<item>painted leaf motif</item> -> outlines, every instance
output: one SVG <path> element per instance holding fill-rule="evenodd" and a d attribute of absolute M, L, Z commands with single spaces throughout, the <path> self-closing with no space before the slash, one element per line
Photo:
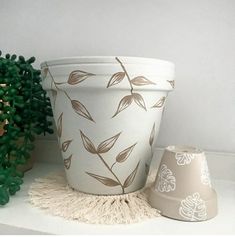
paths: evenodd
<path fill-rule="evenodd" d="M 53 101 L 54 108 L 55 106 L 57 95 L 57 91 L 53 90 L 52 91 L 52 96 L 54 103 Z"/>
<path fill-rule="evenodd" d="M 191 162 L 194 158 L 195 157 L 194 154 L 190 153 L 181 152 L 177 152 L 175 155 L 175 157 L 177 161 L 177 165 L 180 165 L 181 166 L 190 164 Z"/>
<path fill-rule="evenodd" d="M 79 70 L 74 70 L 76 71 L 72 71 L 69 76 L 67 83 L 71 85 L 75 85 L 82 82 L 83 81 L 89 77 L 94 75 L 94 74 Z"/>
<path fill-rule="evenodd" d="M 146 85 L 157 84 L 153 82 L 146 78 L 147 77 L 142 76 L 138 76 L 138 77 L 133 78 L 131 81 L 132 84 L 136 86 L 142 86 Z"/>
<path fill-rule="evenodd" d="M 149 164 L 145 163 L 145 172 L 147 176 L 149 174 L 150 166 Z"/>
<path fill-rule="evenodd" d="M 42 78 L 45 79 L 47 77 L 48 71 L 49 70 L 46 66 L 41 72 L 42 74 Z"/>
<path fill-rule="evenodd" d="M 136 104 L 140 107 L 147 111 L 145 103 L 143 97 L 138 93 L 133 93 L 133 97 Z"/>
<path fill-rule="evenodd" d="M 64 165 L 66 169 L 69 169 L 71 165 L 72 156 L 71 154 L 68 158 L 64 159 Z"/>
<path fill-rule="evenodd" d="M 181 202 L 181 204 L 179 208 L 179 214 L 184 218 L 187 220 L 192 221 L 199 221 L 206 220 L 207 218 L 207 213 L 205 201 L 201 199 L 200 194 L 197 192 L 193 194 L 188 196 L 184 199 Z"/>
<path fill-rule="evenodd" d="M 66 84 L 66 82 L 54 82 L 55 85 L 61 85 Z"/>
<path fill-rule="evenodd" d="M 121 132 L 116 135 L 102 142 L 98 145 L 97 152 L 100 153 L 105 153 L 109 151 L 114 145 L 121 133 Z"/>
<path fill-rule="evenodd" d="M 153 108 L 161 108 L 164 104 L 166 97 L 163 97 L 159 99 L 152 107 Z"/>
<path fill-rule="evenodd" d="M 206 159 L 203 159 L 201 162 L 201 180 L 202 184 L 207 185 L 210 187 L 211 187 L 211 183 L 210 174 L 207 163 Z"/>
<path fill-rule="evenodd" d="M 128 95 L 124 97 L 123 97 L 119 103 L 118 108 L 114 115 L 113 114 L 112 118 L 114 117 L 119 113 L 124 110 L 128 107 L 129 107 L 133 100 L 133 96 L 132 95 Z"/>
<path fill-rule="evenodd" d="M 153 144 L 155 132 L 155 123 L 154 123 L 152 128 L 150 136 L 149 141 L 150 146 L 154 145 Z"/>
<path fill-rule="evenodd" d="M 62 144 L 62 151 L 65 152 L 66 152 L 68 148 L 72 141 L 73 140 L 66 140 L 68 141 L 64 141 Z"/>
<path fill-rule="evenodd" d="M 85 136 L 83 132 L 80 130 L 80 133 L 84 147 L 87 151 L 93 154 L 96 154 L 97 153 L 96 149 L 94 145 L 87 136 Z"/>
<path fill-rule="evenodd" d="M 139 161 L 136 167 L 132 172 L 126 179 L 123 185 L 124 188 L 126 188 L 132 184 L 135 178 L 139 165 L 140 161 Z"/>
<path fill-rule="evenodd" d="M 173 89 L 175 86 L 175 81 L 173 80 L 167 80 L 167 82 L 169 82 Z"/>
<path fill-rule="evenodd" d="M 132 151 L 137 143 L 136 143 L 131 146 L 122 151 L 117 155 L 116 160 L 117 162 L 121 163 L 125 161 L 130 155 Z"/>
<path fill-rule="evenodd" d="M 90 114 L 86 108 L 82 103 L 77 100 L 71 100 L 72 107 L 76 113 L 85 118 L 89 120 L 94 122 L 94 121 Z"/>
<path fill-rule="evenodd" d="M 120 185 L 118 182 L 112 179 L 107 177 L 101 176 L 87 172 L 86 172 L 88 175 L 94 178 L 103 184 L 107 186 L 113 187 L 116 186 Z"/>
<path fill-rule="evenodd" d="M 108 88 L 119 83 L 123 80 L 125 76 L 125 72 L 118 72 L 114 74 L 113 74 L 111 78 L 108 83 L 107 88 Z"/>
<path fill-rule="evenodd" d="M 62 112 L 57 120 L 57 133 L 59 138 L 61 138 L 62 132 L 62 122 L 63 112 Z"/>
<path fill-rule="evenodd" d="M 156 186 L 157 184 L 157 190 L 161 192 L 167 192 L 174 191 L 176 187 L 176 179 L 171 170 L 167 168 L 168 167 L 164 164 L 162 164 L 159 171 L 158 176 L 158 180 Z"/>

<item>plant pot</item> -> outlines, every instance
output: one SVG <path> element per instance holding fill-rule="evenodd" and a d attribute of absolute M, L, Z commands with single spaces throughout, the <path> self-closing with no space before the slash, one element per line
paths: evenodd
<path fill-rule="evenodd" d="M 34 164 L 35 159 L 32 155 L 32 151 L 30 154 L 31 155 L 29 159 L 27 160 L 25 164 L 19 165 L 17 165 L 17 170 L 22 172 L 24 173 L 32 169 Z M 4 123 L 0 123 L 0 136 L 2 136 L 4 134 L 5 130 L 4 131 L 4 126 L 6 123 L 5 121 Z M 22 138 L 17 141 L 18 146 L 19 144 L 20 146 L 23 142 L 23 138 Z M 10 157 L 11 161 L 12 160 L 16 159 L 14 157 Z"/>
<path fill-rule="evenodd" d="M 26 163 L 21 165 L 22 164 L 18 165 L 17 166 L 17 170 L 22 172 L 24 173 L 32 169 L 35 162 L 35 156 L 34 158 L 33 153 L 31 150 L 30 154 L 30 158 L 28 159 L 27 159 Z M 20 138 L 17 142 L 17 144 L 21 146 L 23 144 L 24 138 Z M 13 159 L 12 157 L 11 159 Z"/>
<path fill-rule="evenodd" d="M 149 193 L 149 202 L 151 206 L 158 209 L 161 213 L 161 215 L 169 217 L 178 220 L 195 222 L 198 221 L 204 221 L 212 218 L 217 215 L 217 196 L 215 191 L 212 187 L 211 182 L 210 175 L 205 154 L 203 151 L 197 148 L 188 146 L 168 146 L 165 150 L 161 160 L 155 182 L 152 186 Z"/>
<path fill-rule="evenodd" d="M 170 62 L 154 59 L 127 57 L 75 57 L 49 61 L 41 64 L 44 79 L 43 88 L 48 91 L 52 105 L 58 138 L 63 158 L 68 183 L 73 188 L 86 193 L 107 195 L 128 193 L 141 189 L 145 184 L 150 164 L 153 154 L 153 148 L 158 132 L 162 114 L 168 92 L 174 88 L 174 65 Z"/>

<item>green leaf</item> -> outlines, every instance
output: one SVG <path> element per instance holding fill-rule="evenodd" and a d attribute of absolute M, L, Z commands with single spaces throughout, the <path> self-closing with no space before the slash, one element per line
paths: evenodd
<path fill-rule="evenodd" d="M 4 187 L 0 187 L 0 205 L 4 205 L 9 202 L 9 195 L 7 189 Z"/>
<path fill-rule="evenodd" d="M 16 192 L 20 190 L 20 186 L 18 185 L 11 185 L 9 188 L 9 194 L 11 195 L 15 195 Z"/>

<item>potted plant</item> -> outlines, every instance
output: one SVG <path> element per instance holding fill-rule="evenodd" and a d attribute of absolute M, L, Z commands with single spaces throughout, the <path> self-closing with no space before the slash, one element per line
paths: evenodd
<path fill-rule="evenodd" d="M 46 92 L 42 89 L 41 82 L 41 71 L 33 68 L 32 64 L 35 60 L 34 56 L 27 60 L 22 56 L 11 55 L 7 54 L 3 57 L 0 50 L 0 125 L 1 123 L 0 132 L 0 205 L 6 204 L 9 200 L 9 196 L 15 194 L 20 188 L 20 186 L 23 182 L 24 172 L 19 170 L 19 165 L 25 165 L 31 156 L 31 152 L 34 147 L 35 136 L 44 133 L 54 133 L 51 128 L 52 122 L 48 120 L 48 117 L 52 116 L 52 112 L 50 102 L 46 95 Z"/>

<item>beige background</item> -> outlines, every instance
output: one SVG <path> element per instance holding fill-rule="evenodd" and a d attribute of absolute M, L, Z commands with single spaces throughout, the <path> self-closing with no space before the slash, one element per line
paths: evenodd
<path fill-rule="evenodd" d="M 25 0 L 0 0 L 0 30 L 1 34 L 0 41 L 0 48 L 5 52 L 21 54 L 28 56 L 35 55 L 38 59 L 36 66 L 43 60 L 65 56 L 86 55 L 119 55 L 153 57 L 170 60 L 176 63 L 176 89 L 169 97 L 158 140 L 158 146 L 165 146 L 169 144 L 186 144 L 198 146 L 207 150 L 231 152 L 235 152 L 235 34 L 235 0 L 145 0 L 117 0 L 113 1 L 107 0 L 39 0 L 35 1 Z M 54 135 L 45 139 L 55 139 Z"/>

